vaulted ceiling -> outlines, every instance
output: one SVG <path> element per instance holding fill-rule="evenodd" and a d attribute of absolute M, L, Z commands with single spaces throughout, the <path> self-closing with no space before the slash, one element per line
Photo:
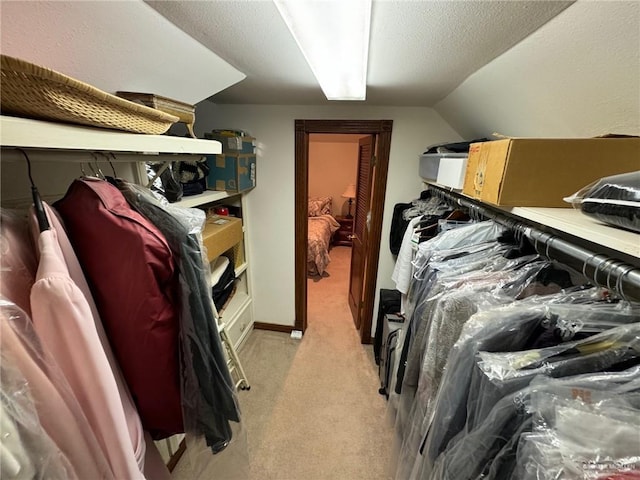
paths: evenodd
<path fill-rule="evenodd" d="M 373 0 L 366 105 L 432 106 L 452 91 L 473 73 L 530 35 L 573 3 L 569 1 L 431 1 Z M 294 104 L 307 105 L 328 103 L 297 45 L 272 1 L 146 1 L 150 6 L 171 22 L 246 75 L 245 79 L 210 98 L 217 103 L 272 104 Z"/>

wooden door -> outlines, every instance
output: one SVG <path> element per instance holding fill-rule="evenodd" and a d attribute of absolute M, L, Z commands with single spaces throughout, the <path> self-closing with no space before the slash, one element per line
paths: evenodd
<path fill-rule="evenodd" d="M 356 328 L 360 329 L 362 320 L 363 294 L 364 289 L 368 240 L 367 215 L 370 210 L 371 187 L 373 162 L 372 162 L 374 147 L 374 136 L 370 135 L 360 139 L 359 144 L 357 188 L 352 245 L 352 250 L 349 291 L 349 304 Z"/>

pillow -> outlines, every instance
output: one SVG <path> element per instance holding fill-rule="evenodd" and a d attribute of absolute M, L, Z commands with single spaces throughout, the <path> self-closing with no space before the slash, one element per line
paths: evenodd
<path fill-rule="evenodd" d="M 332 198 L 330 195 L 325 197 L 310 197 L 309 200 L 308 217 L 317 216 L 332 213 Z"/>

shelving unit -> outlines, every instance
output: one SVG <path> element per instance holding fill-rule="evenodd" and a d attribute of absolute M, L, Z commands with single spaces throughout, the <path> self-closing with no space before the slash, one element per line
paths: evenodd
<path fill-rule="evenodd" d="M 219 191 L 207 190 L 201 194 L 190 196 L 184 197 L 181 201 L 174 203 L 174 205 L 184 207 L 195 207 L 203 205 L 210 203 L 217 202 L 228 198 L 234 195 L 224 191 Z"/>
<path fill-rule="evenodd" d="M 491 219 L 526 236 L 531 242 L 539 254 L 567 265 L 582 274 L 596 284 L 617 290 L 625 299 L 640 301 L 640 256 L 637 249 L 640 239 L 640 234 L 604 225 L 583 215 L 577 210 L 567 209 L 520 207 L 507 208 L 490 205 L 462 194 L 458 191 L 429 182 L 429 188 L 448 202 L 468 209 L 473 218 L 474 213 L 482 218 Z"/>
<path fill-rule="evenodd" d="M 218 141 L 159 135 L 146 135 L 8 116 L 0 116 L 0 144 L 5 149 L 22 148 L 30 150 L 30 158 L 56 164 L 56 174 L 48 176 L 49 183 L 60 182 L 62 183 L 51 197 L 61 196 L 71 180 L 81 172 L 74 169 L 72 178 L 65 178 L 73 173 L 60 174 L 60 162 L 76 162 L 91 161 L 90 154 L 96 152 L 110 152 L 117 155 L 116 162 L 133 164 L 133 166 L 129 180 L 142 183 L 145 178 L 144 163 L 162 157 L 171 159 L 178 155 L 201 155 L 222 153 L 222 145 Z M 248 278 L 249 266 L 246 248 L 247 241 L 243 243 L 245 263 L 236 266 L 236 276 L 239 280 L 235 298 L 231 300 L 224 312 L 224 320 L 235 348 L 239 347 L 253 324 L 252 305 Z M 200 207 L 211 206 L 223 202 L 234 204 L 242 211 L 246 210 L 242 194 L 211 190 L 198 195 L 186 197 L 174 204 L 183 207 Z M 27 196 L 28 188 L 19 187 Z M 246 226 L 243 226 L 243 236 L 246 236 Z M 20 157 L 10 155 L 20 161 L 24 160 Z M 242 317 L 241 323 L 235 323 Z"/>
<path fill-rule="evenodd" d="M 501 209 L 514 215 L 523 218 L 545 225 L 580 238 L 588 239 L 590 241 L 620 252 L 640 259 L 640 234 L 605 225 L 573 208 L 562 208 L 502 207 Z"/>
<path fill-rule="evenodd" d="M 182 156 L 217 154 L 222 153 L 222 145 L 217 141 L 159 135 L 144 135 L 0 115 L 0 144 L 3 149 L 2 164 L 3 174 L 14 183 L 26 182 L 26 170 L 23 164 L 24 158 L 14 149 L 21 148 L 28 150 L 30 160 L 43 164 L 35 168 L 36 178 L 41 179 L 40 190 L 50 189 L 52 194 L 45 196 L 52 201 L 60 197 L 72 180 L 81 174 L 80 164 L 104 159 L 94 157 L 96 152 L 113 152 L 117 157 L 108 159 L 118 164 L 118 176 L 143 184 L 146 177 L 144 163 L 150 161 L 164 161 L 178 159 Z M 253 326 L 252 302 L 250 289 L 248 253 L 246 249 L 246 242 L 242 242 L 245 246 L 244 263 L 236 266 L 237 287 L 236 293 L 220 316 L 220 325 L 224 325 L 224 333 L 236 350 L 247 337 Z M 244 198 L 240 194 L 221 191 L 207 191 L 199 195 L 187 197 L 173 205 L 188 207 L 203 207 L 224 201 L 236 204 L 245 212 Z M 165 462 L 182 450 L 178 447 L 185 436 L 180 434 L 156 443 Z M 14 187 L 13 191 L 27 196 L 29 189 L 26 184 Z M 3 203 L 8 199 L 3 189 Z M 243 236 L 246 236 L 246 227 L 243 227 Z"/>
<path fill-rule="evenodd" d="M 104 129 L 58 123 L 8 116 L 0 116 L 0 129 L 2 146 L 43 149 L 99 151 L 114 152 L 127 152 L 151 155 L 160 153 L 179 154 L 219 154 L 223 150 L 219 141 L 160 135 L 150 135 L 130 133 Z"/>
<path fill-rule="evenodd" d="M 234 265 L 236 279 L 235 292 L 224 307 L 219 313 L 219 321 L 225 325 L 225 329 L 233 346 L 237 351 L 246 339 L 253 327 L 253 318 L 251 289 L 249 280 L 250 264 L 246 241 L 247 225 L 243 223 L 243 239 L 238 248 L 244 248 L 244 262 L 238 265 Z M 211 191 L 186 199 L 188 203 L 183 199 L 178 205 L 208 209 L 221 204 L 236 206 L 242 219 L 246 210 L 245 197 L 241 194 L 216 191 Z"/>
<path fill-rule="evenodd" d="M 495 206 L 494 208 L 507 213 L 517 218 L 528 220 L 555 230 L 600 246 L 612 251 L 618 252 L 627 259 L 631 257 L 640 262 L 640 234 L 605 225 L 573 208 L 511 207 L 501 207 Z M 478 201 L 463 194 L 459 191 L 425 180 L 425 185 L 432 185 L 443 190 L 449 191 L 473 201 Z"/>

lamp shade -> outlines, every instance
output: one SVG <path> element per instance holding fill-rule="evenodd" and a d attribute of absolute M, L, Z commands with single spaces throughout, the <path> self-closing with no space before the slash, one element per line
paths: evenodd
<path fill-rule="evenodd" d="M 344 191 L 341 196 L 344 198 L 348 198 L 352 199 L 356 197 L 356 185 L 354 184 L 349 184 Z"/>

